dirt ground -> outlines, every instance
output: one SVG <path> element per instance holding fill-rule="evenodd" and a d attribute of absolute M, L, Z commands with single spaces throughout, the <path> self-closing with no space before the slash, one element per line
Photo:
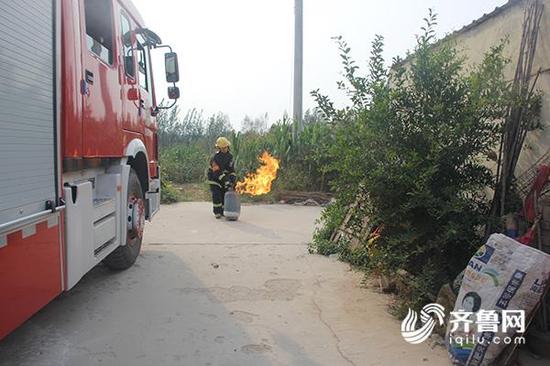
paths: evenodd
<path fill-rule="evenodd" d="M 432 349 L 427 343 L 415 346 L 406 344 L 400 336 L 400 323 L 386 312 L 386 296 L 361 287 L 362 274 L 351 271 L 348 265 L 329 258 L 307 254 L 307 245 L 320 212 L 319 207 L 299 207 L 286 205 L 263 205 L 245 206 L 239 222 L 230 222 L 214 219 L 209 203 L 195 202 L 164 206 L 153 222 L 147 226 L 144 247 L 136 265 L 124 272 L 112 272 L 101 266 L 94 269 L 73 289 L 55 300 L 0 344 L 0 365 L 80 365 L 205 365 L 392 365 L 450 365 L 442 347 Z"/>

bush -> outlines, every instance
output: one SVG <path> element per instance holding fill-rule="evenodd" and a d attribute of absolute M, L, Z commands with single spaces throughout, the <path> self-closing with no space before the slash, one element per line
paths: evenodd
<path fill-rule="evenodd" d="M 313 242 L 309 244 L 308 249 L 309 253 L 315 253 L 327 256 L 340 253 L 342 249 L 338 244 L 331 241 L 327 239 L 319 238 Z"/>
<path fill-rule="evenodd" d="M 355 219 L 360 221 L 367 215 L 372 225 L 383 224 L 382 234 L 366 252 L 366 244 L 353 249 L 342 247 L 343 258 L 367 265 L 369 269 L 393 276 L 400 270 L 410 274 L 415 282 L 410 284 L 411 291 L 404 296 L 408 302 L 422 303 L 433 300 L 440 286 L 458 274 L 481 242 L 480 229 L 486 221 L 489 203 L 483 192 L 492 185 L 493 177 L 484 157 L 497 145 L 509 90 L 501 72 L 507 61 L 502 57 L 504 42 L 489 50 L 482 63 L 473 69 L 466 69 L 462 58 L 450 43 L 435 43 L 433 28 L 436 16 L 431 13 L 419 38 L 414 52 L 407 65 L 398 60 L 389 71 L 384 66 L 382 37 L 375 38 L 367 76 L 357 76 L 358 68 L 350 56 L 350 47 L 338 37 L 346 80 L 337 84 L 351 97 L 352 107 L 336 110 L 328 98 L 314 90 L 313 95 L 334 129 L 334 142 L 330 149 L 328 170 L 336 173 L 332 183 L 342 207 L 347 207 L 360 196 L 364 207 Z M 331 210 L 323 215 L 324 233 L 316 236 L 317 248 L 326 247 L 324 230 L 330 231 L 342 214 Z"/>
<path fill-rule="evenodd" d="M 312 241 L 309 245 L 309 249 L 310 253 L 316 252 L 323 255 L 330 255 L 341 251 L 341 248 L 337 245 L 331 244 L 330 240 L 333 234 L 339 227 L 344 219 L 347 210 L 346 206 L 342 204 L 342 201 L 336 201 L 325 207 L 316 223 L 317 225 L 314 232 Z"/>
<path fill-rule="evenodd" d="M 179 201 L 179 193 L 175 187 L 168 181 L 164 179 L 161 179 L 161 203 L 166 204 L 174 203 Z"/>
<path fill-rule="evenodd" d="M 227 136 L 232 142 L 231 150 L 234 157 L 234 162 L 237 175 L 242 178 L 249 172 L 255 171 L 258 167 L 258 158 L 265 149 L 282 161 L 278 179 L 274 182 L 274 189 L 295 190 L 326 190 L 331 176 L 324 171 L 327 156 L 325 147 L 330 143 L 331 133 L 330 127 L 315 113 L 306 112 L 306 121 L 303 132 L 298 136 L 294 133 L 294 124 L 285 118 L 271 126 L 268 130 L 249 128 L 244 132 L 234 132 L 226 116 L 220 113 L 204 120 L 202 114 L 193 109 L 186 113 L 183 119 L 179 120 L 177 108 L 159 114 L 160 163 L 166 179 L 177 184 L 204 182 L 209 160 L 214 151 L 214 142 L 218 136 Z"/>
<path fill-rule="evenodd" d="M 163 170 L 164 177 L 168 180 L 177 183 L 187 183 L 203 181 L 206 179 L 205 174 L 208 164 L 209 157 L 208 153 L 195 144 L 178 144 L 163 149 L 160 154 L 160 164 Z"/>

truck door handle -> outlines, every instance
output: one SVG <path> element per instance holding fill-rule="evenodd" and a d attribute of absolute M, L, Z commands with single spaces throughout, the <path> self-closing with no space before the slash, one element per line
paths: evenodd
<path fill-rule="evenodd" d="M 87 70 L 85 70 L 85 81 L 90 84 L 93 85 L 94 81 L 94 75 L 91 71 Z"/>

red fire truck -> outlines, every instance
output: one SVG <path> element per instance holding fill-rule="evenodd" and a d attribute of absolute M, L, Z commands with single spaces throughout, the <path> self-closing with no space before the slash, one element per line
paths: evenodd
<path fill-rule="evenodd" d="M 156 104 L 150 53 L 166 47 L 165 62 L 169 98 L 175 100 L 179 97 L 177 56 L 155 33 L 145 27 L 142 18 L 130 0 L 0 0 L 0 169 L 0 340 L 59 294 L 72 288 L 88 271 L 101 262 L 113 269 L 126 269 L 135 262 L 140 250 L 145 219 L 152 218 L 159 208 L 160 196 L 156 115 L 162 107 Z"/>

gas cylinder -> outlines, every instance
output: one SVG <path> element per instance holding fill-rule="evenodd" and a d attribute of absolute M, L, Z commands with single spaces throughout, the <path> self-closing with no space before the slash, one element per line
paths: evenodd
<path fill-rule="evenodd" d="M 224 200 L 224 215 L 228 221 L 235 221 L 239 218 L 241 209 L 240 198 L 238 193 L 232 189 L 230 189 L 225 193 Z"/>

